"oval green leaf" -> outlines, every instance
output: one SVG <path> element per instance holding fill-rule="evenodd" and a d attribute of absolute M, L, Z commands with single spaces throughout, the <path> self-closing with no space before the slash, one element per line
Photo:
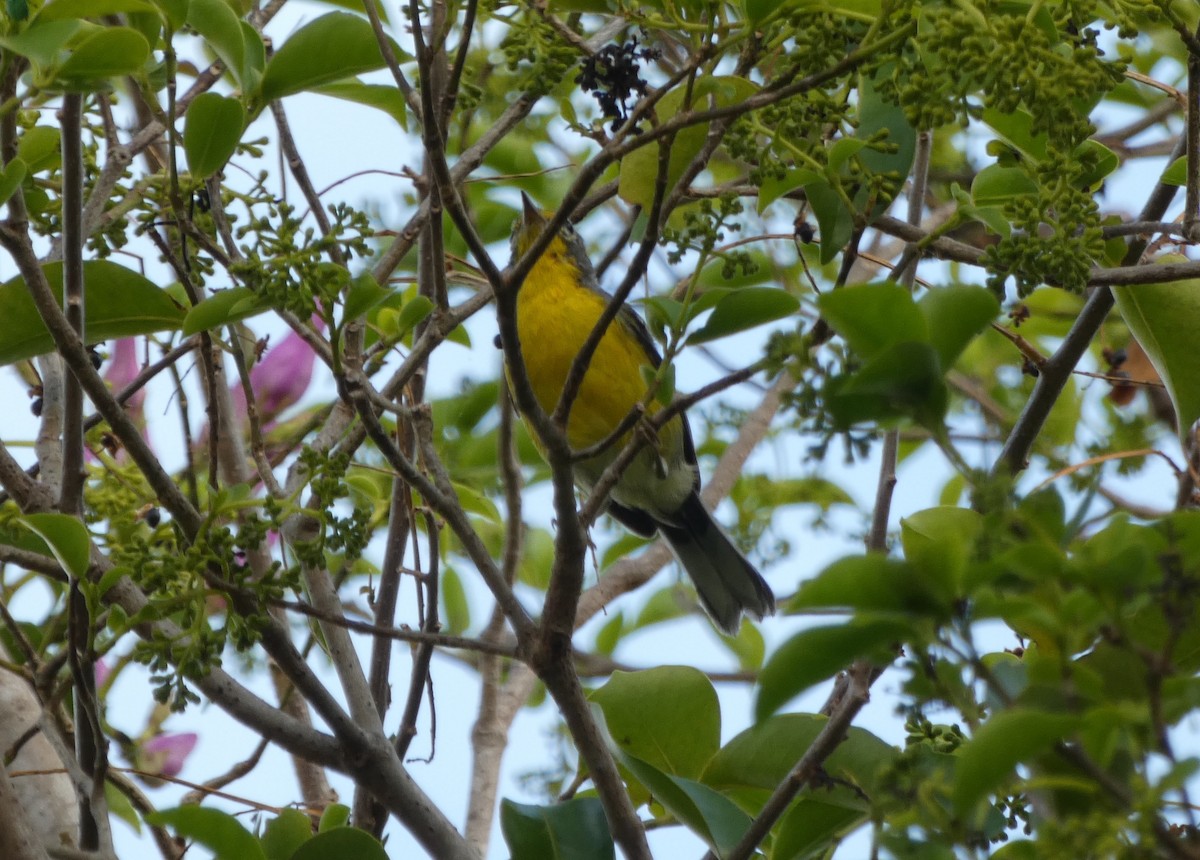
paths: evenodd
<path fill-rule="evenodd" d="M 891 618 L 854 618 L 842 625 L 818 627 L 803 631 L 785 642 L 770 658 L 760 674 L 760 686 L 755 705 L 756 720 L 762 720 L 771 715 L 792 698 L 815 684 L 828 679 L 861 657 L 887 662 L 891 658 L 893 645 L 904 640 L 912 634 L 912 626 L 905 621 Z"/>
<path fill-rule="evenodd" d="M 267 65 L 262 82 L 262 97 L 271 100 L 341 81 L 357 74 L 382 68 L 385 64 L 373 29 L 366 19 L 349 13 L 333 12 L 316 19 L 300 29 L 280 47 Z M 405 56 L 396 44 L 392 42 L 392 50 L 398 58 Z"/>
<path fill-rule="evenodd" d="M 63 569 L 78 579 L 85 578 L 90 564 L 90 536 L 86 528 L 79 519 L 64 514 L 52 513 L 38 513 L 25 516 L 20 520 L 24 525 L 44 540 Z"/>
<path fill-rule="evenodd" d="M 84 25 L 81 20 L 64 20 L 60 21 L 33 22 L 30 27 L 22 32 L 0 36 L 0 45 L 16 54 L 28 58 L 41 67 L 50 66 L 56 59 L 60 50 L 64 49 L 67 43 Z"/>
<path fill-rule="evenodd" d="M 153 825 L 168 826 L 181 836 L 195 841 L 212 851 L 216 860 L 267 860 L 258 840 L 230 814 L 212 808 L 196 806 L 182 806 L 152 813 L 146 816 L 146 821 Z"/>
<path fill-rule="evenodd" d="M 23 161 L 29 174 L 35 174 L 43 170 L 53 170 L 61 164 L 61 135 L 58 128 L 38 125 L 28 129 L 19 136 L 17 153 L 19 158 Z"/>
<path fill-rule="evenodd" d="M 313 838 L 311 821 L 308 815 L 296 809 L 283 809 L 278 816 L 267 823 L 260 841 L 267 860 L 290 860 L 301 846 Z"/>
<path fill-rule="evenodd" d="M 1200 278 L 1190 280 L 1112 288 L 1116 303 L 1130 329 L 1141 344 L 1164 382 L 1177 412 L 1179 433 L 1185 440 L 1192 426 L 1200 417 L 1200 353 L 1196 349 L 1196 332 L 1200 330 Z M 1178 255 L 1167 255 L 1156 262 L 1181 262 L 1185 259 Z"/>
<path fill-rule="evenodd" d="M 354 860 L 388 860 L 388 856 L 381 843 L 364 830 L 346 826 L 342 826 L 322 832 L 307 841 L 290 856 L 290 860 L 330 860 L 330 858 L 354 858 Z"/>
<path fill-rule="evenodd" d="M 1020 168 L 993 164 L 982 169 L 974 178 L 971 184 L 971 199 L 976 206 L 983 207 L 1001 206 L 1014 200 L 1036 194 L 1038 190 L 1035 182 L 1031 179 L 1026 171 Z"/>
<path fill-rule="evenodd" d="M 669 774 L 694 778 L 700 774 L 718 748 L 720 739 L 720 712 L 716 693 L 707 677 L 697 669 L 683 666 L 664 666 L 637 672 L 615 672 L 605 685 L 591 693 L 590 698 L 602 710 L 611 735 L 622 750 Z M 679 731 L 680 725 L 688 725 L 688 731 Z"/>
<path fill-rule="evenodd" d="M 241 23 L 231 7 L 225 0 L 190 0 L 187 11 L 187 24 L 198 32 L 230 72 L 239 79 L 244 65 L 246 49 Z"/>
<path fill-rule="evenodd" d="M 28 172 L 25 162 L 19 158 L 13 158 L 0 173 L 0 203 L 6 202 L 21 184 Z"/>
<path fill-rule="evenodd" d="M 550 806 L 542 806 L 522 804 L 506 799 L 501 801 L 500 814 L 501 829 L 513 860 L 613 860 L 616 852 L 601 801 L 594 797 L 581 797 Z"/>
<path fill-rule="evenodd" d="M 662 98 L 657 108 L 657 115 L 662 122 L 686 111 L 685 101 L 691 94 L 690 110 L 701 111 L 711 106 L 717 107 L 736 103 L 744 100 L 757 91 L 757 86 L 747 79 L 735 76 L 706 76 L 698 79 L 692 84 L 677 87 Z M 659 165 L 659 145 L 644 145 L 623 157 L 620 166 L 618 194 L 626 202 L 639 205 L 648 210 L 652 203 Z M 691 161 L 702 148 L 707 138 L 708 130 L 706 125 L 699 124 L 680 128 L 672 141 L 666 180 L 666 190 L 670 190 Z"/>
<path fill-rule="evenodd" d="M 216 328 L 254 316 L 270 309 L 268 304 L 249 288 L 237 287 L 217 292 L 188 311 L 182 325 L 183 333 L 189 335 Z"/>
<path fill-rule="evenodd" d="M 853 351 L 868 361 L 895 344 L 908 341 L 925 342 L 929 338 L 927 324 L 908 290 L 891 281 L 880 283 L 853 285 L 825 293 L 817 301 L 823 317 L 847 342 Z"/>
<path fill-rule="evenodd" d="M 799 299 L 782 289 L 771 287 L 747 287 L 730 292 L 721 299 L 704 325 L 688 337 L 689 344 L 704 343 L 790 316 L 799 309 Z"/>
<path fill-rule="evenodd" d="M 244 129 L 246 116 L 240 101 L 212 92 L 201 93 L 194 99 L 187 112 L 183 140 L 189 168 L 196 178 L 207 178 L 222 168 L 235 151 Z"/>
<path fill-rule="evenodd" d="M 156 12 L 155 6 L 147 0 L 54 0 L 44 6 L 37 16 L 35 22 L 81 18 L 99 19 L 109 15 L 132 12 Z"/>
<path fill-rule="evenodd" d="M 988 793 L 1001 787 L 1018 763 L 1026 762 L 1049 749 L 1052 744 L 1074 730 L 1081 722 L 1077 716 L 1024 709 L 1016 709 L 995 715 L 980 728 L 974 737 L 959 749 L 952 797 L 955 809 L 964 813 Z"/>
<path fill-rule="evenodd" d="M 992 291 L 980 286 L 950 284 L 930 289 L 917 305 L 926 321 L 930 341 L 938 354 L 943 371 L 949 371 L 968 344 L 1000 313 L 1000 305 Z"/>
<path fill-rule="evenodd" d="M 408 129 L 407 104 L 403 96 L 396 87 L 376 84 L 366 84 L 356 78 L 313 87 L 311 91 L 327 96 L 359 104 L 380 110 L 392 117 L 404 131 Z"/>
<path fill-rule="evenodd" d="M 148 41 L 139 31 L 128 27 L 117 26 L 100 29 L 83 39 L 59 68 L 55 77 L 57 83 L 69 89 L 93 87 L 96 81 L 116 76 L 131 74 L 141 69 L 149 57 L 150 49 Z"/>
<path fill-rule="evenodd" d="M 651 792 L 653 799 L 707 843 L 718 856 L 725 856 L 740 840 L 750 825 L 751 818 L 729 799 L 706 785 L 697 781 L 666 773 L 639 759 L 617 749 L 615 753 L 620 763 Z"/>
<path fill-rule="evenodd" d="M 169 298 L 164 291 L 138 273 L 107 260 L 94 260 L 84 262 L 86 331 L 89 343 L 180 328 L 184 319 L 184 311 Z M 42 322 L 23 279 L 19 277 L 0 285 L 0 318 L 6 322 L 0 329 L 0 366 L 54 351 L 54 341 Z M 62 301 L 62 263 L 49 263 L 42 268 L 61 307 Z"/>

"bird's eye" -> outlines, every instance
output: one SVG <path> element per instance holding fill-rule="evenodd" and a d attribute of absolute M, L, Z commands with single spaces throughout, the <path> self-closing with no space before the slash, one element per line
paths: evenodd
<path fill-rule="evenodd" d="M 561 232 L 564 238 L 569 240 L 574 238 L 576 234 L 574 226 L 570 222 L 566 222 L 562 228 Z"/>

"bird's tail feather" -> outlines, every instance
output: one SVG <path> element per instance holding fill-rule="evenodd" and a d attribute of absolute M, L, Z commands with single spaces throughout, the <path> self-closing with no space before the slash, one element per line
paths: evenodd
<path fill-rule="evenodd" d="M 764 579 L 736 547 L 704 507 L 698 496 L 693 492 L 671 523 L 659 523 L 660 530 L 694 583 L 702 605 L 714 622 L 729 635 L 737 635 L 743 611 L 759 620 L 775 611 L 774 595 Z"/>

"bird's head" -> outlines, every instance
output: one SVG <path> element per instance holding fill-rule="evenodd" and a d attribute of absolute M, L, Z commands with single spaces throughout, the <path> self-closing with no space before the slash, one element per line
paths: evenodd
<path fill-rule="evenodd" d="M 514 225 L 511 240 L 512 261 L 519 259 L 542 234 L 552 219 L 552 214 L 539 209 L 526 193 L 522 192 L 522 213 Z M 569 264 L 582 274 L 590 276 L 592 269 L 583 241 L 571 224 L 567 222 L 559 231 L 558 235 L 552 239 L 539 259 L 543 260 Z"/>

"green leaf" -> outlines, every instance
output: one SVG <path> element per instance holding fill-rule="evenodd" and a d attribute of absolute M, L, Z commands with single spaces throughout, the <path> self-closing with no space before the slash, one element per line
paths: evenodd
<path fill-rule="evenodd" d="M 47 21 L 80 18 L 90 18 L 97 19 L 118 13 L 139 12 L 156 12 L 156 7 L 147 0 L 54 0 L 44 6 L 35 19 L 35 23 Z"/>
<path fill-rule="evenodd" d="M 84 274 L 87 295 L 86 310 L 86 331 L 89 342 L 93 342 L 181 328 L 184 312 L 162 290 L 138 273 L 105 259 L 84 262 Z M 54 351 L 54 341 L 42 322 L 23 279 L 17 277 L 0 286 L 0 318 L 6 322 L 0 329 L 0 364 L 6 364 Z M 62 263 L 49 263 L 42 268 L 61 306 L 62 288 Z"/>
<path fill-rule="evenodd" d="M 1045 134 L 1033 134 L 1033 116 L 1025 110 L 1003 111 L 987 107 L 982 114 L 983 121 L 997 132 L 1009 143 L 1024 155 L 1036 161 L 1045 159 L 1047 152 Z"/>
<path fill-rule="evenodd" d="M 870 360 L 897 343 L 908 341 L 925 342 L 929 339 L 928 324 L 908 290 L 893 282 L 853 285 L 824 293 L 817 302 L 824 319 L 847 341 L 852 350 L 864 359 Z"/>
<path fill-rule="evenodd" d="M 776 825 L 772 842 L 772 856 L 783 858 L 813 858 L 827 856 L 837 841 L 862 824 L 869 820 L 869 811 L 865 809 L 855 809 L 849 801 L 841 804 L 833 802 L 837 795 L 844 795 L 847 790 L 838 786 L 815 798 L 802 796 L 792 805 Z"/>
<path fill-rule="evenodd" d="M 314 87 L 310 91 L 323 95 L 359 104 L 380 110 L 392 117 L 403 130 L 408 130 L 407 104 L 402 94 L 396 87 L 374 84 L 366 84 L 355 78 Z"/>
<path fill-rule="evenodd" d="M 704 325 L 688 337 L 688 344 L 704 343 L 786 317 L 796 312 L 799 307 L 799 299 L 784 290 L 771 287 L 747 287 L 730 292 L 721 299 Z"/>
<path fill-rule="evenodd" d="M 244 129 L 246 118 L 245 112 L 239 101 L 211 92 L 199 94 L 193 101 L 186 114 L 183 142 L 190 171 L 198 178 L 207 178 L 222 168 L 235 151 Z"/>
<path fill-rule="evenodd" d="M 52 65 L 66 45 L 84 26 L 83 22 L 78 20 L 35 22 L 23 32 L 0 36 L 0 45 L 14 53 L 28 58 L 42 68 Z"/>
<path fill-rule="evenodd" d="M 594 649 L 597 653 L 612 656 L 624 633 L 625 620 L 623 611 L 619 610 L 613 613 L 596 634 L 594 644 Z"/>
<path fill-rule="evenodd" d="M 722 640 L 726 647 L 737 657 L 739 665 L 743 670 L 756 671 L 761 668 L 765 655 L 765 642 L 761 631 L 756 625 L 748 623 L 741 625 L 736 637 L 723 636 Z"/>
<path fill-rule="evenodd" d="M 606 684 L 591 693 L 589 698 L 600 707 L 615 743 L 627 753 L 667 773 L 687 777 L 697 777 L 718 748 L 720 739 L 720 712 L 716 693 L 707 677 L 697 669 L 681 666 L 666 666 L 635 672 L 615 671 Z"/>
<path fill-rule="evenodd" d="M 983 526 L 983 518 L 978 512 L 959 507 L 936 507 L 921 511 L 901 519 L 901 538 L 906 558 L 923 576 L 925 582 L 939 590 L 945 603 L 957 599 L 967 565 L 973 553 L 975 541 Z"/>
<path fill-rule="evenodd" d="M 365 272 L 353 278 L 345 298 L 343 322 L 359 318 L 381 303 L 391 295 L 392 291 L 381 286 L 369 272 Z"/>
<path fill-rule="evenodd" d="M 923 575 L 911 564 L 876 553 L 844 558 L 834 562 L 815 577 L 803 583 L 797 593 L 787 604 L 787 612 L 801 612 L 812 609 L 840 609 L 866 611 L 922 613 L 941 613 L 949 609 L 955 593 L 937 588 L 936 582 Z"/>
<path fill-rule="evenodd" d="M 191 335 L 203 331 L 217 328 L 255 316 L 270 309 L 269 304 L 248 288 L 236 287 L 217 292 L 189 310 L 183 321 L 182 328 L 184 335 Z"/>
<path fill-rule="evenodd" d="M 104 573 L 95 585 L 95 592 L 97 597 L 101 598 L 125 576 L 133 576 L 135 572 L 130 566 L 118 565 L 110 568 Z"/>
<path fill-rule="evenodd" d="M 822 179 L 805 185 L 806 197 L 817 220 L 820 246 L 820 263 L 825 264 L 831 261 L 849 241 L 853 233 L 854 223 L 854 216 L 843 200 L 827 179 Z"/>
<path fill-rule="evenodd" d="M 459 635 L 470 627 L 470 608 L 462 582 L 457 573 L 451 568 L 444 566 L 441 587 L 439 591 L 443 605 L 445 619 L 448 633 L 452 635 Z"/>
<path fill-rule="evenodd" d="M 757 202 L 757 210 L 760 214 L 772 203 L 781 197 L 797 189 L 806 187 L 810 183 L 821 180 L 821 175 L 812 170 L 804 168 L 794 168 L 789 170 L 781 177 L 770 177 L 764 180 L 760 187 Z M 770 0 L 773 6 L 775 0 Z"/>
<path fill-rule="evenodd" d="M 28 174 L 35 174 L 41 171 L 54 169 L 61 165 L 61 136 L 57 127 L 41 126 L 34 126 L 21 134 L 18 140 L 17 156 L 25 163 Z"/>
<path fill-rule="evenodd" d="M 1036 184 L 1022 168 L 993 164 L 982 169 L 974 178 L 971 185 L 971 200 L 977 207 L 990 207 L 1001 206 L 1018 199 L 1036 194 L 1038 189 Z"/>
<path fill-rule="evenodd" d="M 299 848 L 313 838 L 311 820 L 308 815 L 296 809 L 284 809 L 273 819 L 266 824 L 261 840 L 261 844 L 267 860 L 291 860 Z"/>
<path fill-rule="evenodd" d="M 95 80 L 131 74 L 140 70 L 148 59 L 150 52 L 149 42 L 138 30 L 122 26 L 112 26 L 102 28 L 87 36 L 78 44 L 57 71 L 55 82 L 70 89 L 84 89 L 94 86 Z"/>
<path fill-rule="evenodd" d="M 1076 716 L 1019 708 L 997 714 L 981 726 L 973 738 L 959 749 L 952 797 L 955 809 L 961 813 L 968 811 L 987 794 L 1000 788 L 1013 772 L 1017 764 L 1028 761 L 1049 749 L 1053 744 L 1075 730 L 1081 721 Z"/>
<path fill-rule="evenodd" d="M 655 801 L 660 804 L 678 820 L 703 839 L 719 856 L 723 856 L 735 846 L 752 823 L 750 817 L 731 800 L 698 781 L 666 773 L 618 748 L 614 751 L 620 763 L 651 792 Z"/>
<path fill-rule="evenodd" d="M 351 810 L 346 804 L 335 803 L 328 806 L 323 812 L 318 825 L 318 833 L 324 833 L 347 825 L 350 819 Z"/>
<path fill-rule="evenodd" d="M 830 175 L 837 175 L 842 167 L 854 156 L 862 152 L 867 144 L 866 140 L 855 137 L 843 137 L 834 141 L 828 148 L 826 169 Z"/>
<path fill-rule="evenodd" d="M 779 8 L 780 4 L 775 0 L 743 0 L 742 6 L 747 22 L 753 25 L 758 25 L 772 12 Z"/>
<path fill-rule="evenodd" d="M 238 17 L 226 0 L 189 0 L 186 23 L 198 32 L 233 76 L 240 80 L 246 57 L 245 37 Z"/>
<path fill-rule="evenodd" d="M 334 858 L 353 858 L 353 860 L 388 860 L 388 855 L 378 840 L 365 831 L 354 827 L 342 826 L 328 830 L 324 830 L 307 841 L 292 854 L 290 860 L 330 860 Z"/>
<path fill-rule="evenodd" d="M 460 503 L 465 511 L 474 514 L 494 523 L 501 523 L 502 519 L 497 506 L 487 495 L 474 487 L 458 482 L 451 482 Z"/>
<path fill-rule="evenodd" d="M 170 29 L 175 32 L 182 28 L 187 21 L 189 9 L 189 0 L 154 0 L 155 4 L 166 19 Z"/>
<path fill-rule="evenodd" d="M 401 308 L 397 318 L 397 329 L 401 337 L 413 329 L 433 311 L 434 307 L 432 300 L 425 296 L 418 295 L 404 304 Z"/>
<path fill-rule="evenodd" d="M 614 860 L 615 851 L 610 830 L 601 802 L 596 797 L 580 797 L 550 806 L 520 804 L 507 799 L 502 800 L 500 808 L 501 829 L 513 860 Z"/>
<path fill-rule="evenodd" d="M 1185 186 L 1187 183 L 1187 156 L 1181 156 L 1174 161 L 1169 166 L 1164 172 L 1161 177 L 1161 183 L 1176 186 Z"/>
<path fill-rule="evenodd" d="M 698 78 L 691 87 L 676 87 L 662 98 L 657 107 L 657 115 L 660 121 L 665 121 L 685 112 L 689 107 L 685 102 L 690 92 L 692 98 L 690 108 L 697 111 L 741 102 L 757 91 L 757 86 L 745 78 L 715 75 Z M 618 195 L 627 202 L 648 209 L 652 204 L 658 173 L 659 145 L 646 145 L 626 155 L 621 161 L 618 188 Z M 694 157 L 699 153 L 707 138 L 708 128 L 704 123 L 679 129 L 671 146 L 665 187 L 670 190 Z"/>
<path fill-rule="evenodd" d="M 948 393 L 936 352 L 928 343 L 905 342 L 892 345 L 866 363 L 860 371 L 847 379 L 833 380 L 827 390 L 828 408 L 838 427 L 846 428 L 865 421 L 879 421 L 905 416 L 926 427 L 936 428 L 941 425 L 948 403 Z"/>
<path fill-rule="evenodd" d="M 751 788 L 772 792 L 807 751 L 827 722 L 826 715 L 791 713 L 772 716 L 736 735 L 716 754 L 701 777 L 704 783 L 722 791 Z M 832 779 L 843 781 L 870 794 L 875 791 L 881 768 L 895 760 L 899 753 L 896 749 L 865 729 L 851 726 L 837 748 L 824 763 L 825 770 Z M 860 801 L 855 808 L 864 808 Z"/>
<path fill-rule="evenodd" d="M 170 826 L 178 835 L 196 842 L 213 852 L 215 860 L 266 860 L 262 847 L 257 839 L 231 815 L 216 809 L 189 805 L 152 813 L 146 816 L 146 821 L 154 826 Z"/>
<path fill-rule="evenodd" d="M 548 588 L 555 555 L 554 537 L 548 530 L 541 528 L 531 528 L 526 534 L 517 573 L 520 581 L 542 591 Z M 500 522 L 497 510 L 497 522 Z"/>
<path fill-rule="evenodd" d="M 1077 180 L 1081 186 L 1088 189 L 1098 188 L 1102 180 L 1115 171 L 1120 165 L 1121 158 L 1112 150 L 1095 139 L 1087 139 L 1075 149 L 1073 155 L 1078 159 L 1086 159 L 1086 163 L 1094 163 L 1092 167 Z"/>
<path fill-rule="evenodd" d="M 854 138 L 865 141 L 877 138 L 881 134 L 886 134 L 884 148 L 866 148 L 860 155 L 860 160 L 873 174 L 890 175 L 900 184 L 910 172 L 915 154 L 917 135 L 916 129 L 910 124 L 902 107 L 887 100 L 876 87 L 876 78 L 887 78 L 891 72 L 891 66 L 885 66 L 872 76 L 859 75 L 858 96 L 858 125 Z M 881 200 L 876 205 L 871 217 L 882 213 L 890 204 L 890 200 Z"/>
<path fill-rule="evenodd" d="M 856 660 L 864 657 L 884 663 L 893 658 L 892 647 L 912 635 L 913 629 L 908 621 L 887 617 L 867 616 L 853 619 L 845 624 L 812 628 L 801 632 L 787 641 L 769 658 L 760 675 L 760 685 L 755 705 L 756 720 L 762 720 L 771 715 L 792 698 L 812 686 L 833 676 Z"/>
<path fill-rule="evenodd" d="M 984 287 L 954 284 L 930 289 L 917 305 L 926 320 L 930 341 L 938 354 L 942 371 L 949 371 L 972 339 L 982 331 L 1000 313 L 1000 305 L 992 292 Z"/>
<path fill-rule="evenodd" d="M 80 520 L 68 515 L 55 513 L 39 513 L 23 516 L 19 521 L 44 540 L 63 569 L 77 579 L 85 578 L 89 567 L 91 540 L 86 527 Z"/>
<path fill-rule="evenodd" d="M 865 798 L 876 793 L 879 774 L 893 764 L 899 754 L 896 749 L 862 728 L 850 727 L 823 766 L 830 782 L 814 793 L 801 795 L 773 831 L 771 857 L 817 857 L 825 846 L 870 818 L 871 807 Z M 717 754 L 702 777 L 702 782 L 735 799 L 754 815 L 807 751 L 826 724 L 828 717 L 812 714 L 782 714 L 770 718 L 732 738 Z"/>
<path fill-rule="evenodd" d="M 360 16 L 342 12 L 333 12 L 314 20 L 292 35 L 277 51 L 268 64 L 262 82 L 262 98 L 270 100 L 340 82 L 349 77 L 384 67 L 385 63 L 370 23 Z M 405 56 L 396 44 L 392 42 L 392 49 L 398 58 Z"/>
<path fill-rule="evenodd" d="M 142 830 L 141 819 L 137 811 L 125 793 L 119 790 L 110 782 L 106 780 L 104 785 L 106 802 L 110 813 L 126 823 L 137 833 L 141 834 Z"/>
<path fill-rule="evenodd" d="M 1186 441 L 1192 426 L 1200 417 L 1200 354 L 1195 345 L 1196 332 L 1200 330 L 1200 279 L 1112 288 L 1116 303 L 1130 329 L 1144 349 L 1165 384 L 1177 412 L 1180 437 Z M 1167 255 L 1155 261 L 1162 263 L 1181 262 L 1185 259 L 1180 255 Z"/>
<path fill-rule="evenodd" d="M 238 79 L 244 93 L 257 93 L 260 87 L 266 64 L 266 47 L 261 36 L 248 21 L 242 19 L 239 23 L 243 39 L 243 65 Z"/>
<path fill-rule="evenodd" d="M 28 172 L 25 162 L 19 158 L 13 158 L 0 173 L 0 204 L 6 202 L 16 191 L 20 186 Z"/>

